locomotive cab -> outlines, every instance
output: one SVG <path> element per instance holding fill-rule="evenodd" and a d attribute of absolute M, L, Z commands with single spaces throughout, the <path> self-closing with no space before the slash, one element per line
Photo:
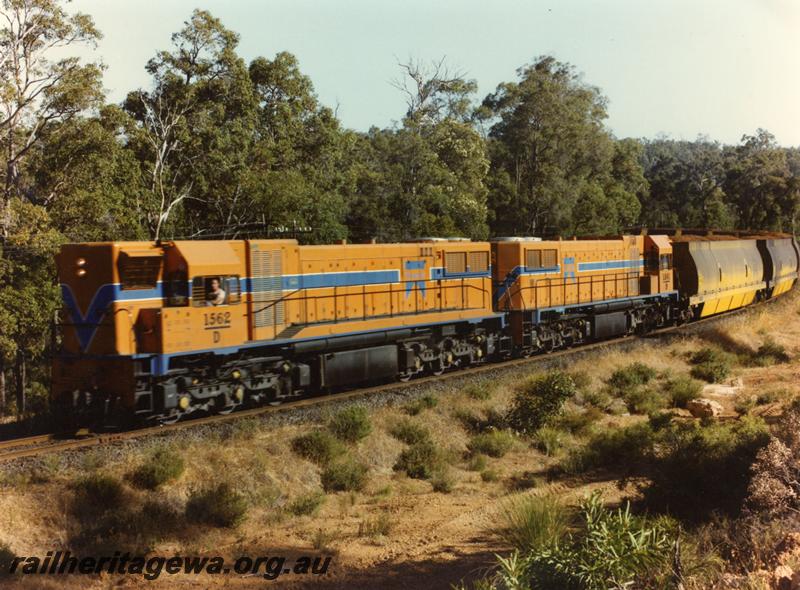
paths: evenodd
<path fill-rule="evenodd" d="M 246 341 L 247 331 L 245 307 L 242 303 L 241 282 L 246 273 L 243 253 L 236 246 L 226 242 L 173 242 L 164 246 L 162 299 L 153 306 L 139 311 L 135 328 L 138 353 L 167 353 L 195 349 L 210 349 L 238 345 Z"/>
<path fill-rule="evenodd" d="M 672 291 L 674 283 L 673 278 L 672 247 L 668 237 L 664 235 L 646 235 L 644 244 L 646 265 L 645 266 L 645 275 L 642 279 L 641 294 L 649 294 L 666 293 Z"/>

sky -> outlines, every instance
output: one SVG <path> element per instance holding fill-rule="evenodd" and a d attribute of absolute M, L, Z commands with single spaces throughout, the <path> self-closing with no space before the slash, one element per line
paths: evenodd
<path fill-rule="evenodd" d="M 478 82 L 477 100 L 492 92 L 499 83 L 516 80 L 516 70 L 544 53 L 573 64 L 587 82 L 600 88 L 609 101 L 607 123 L 617 137 L 666 137 L 693 140 L 702 135 L 726 143 L 738 143 L 743 135 L 765 127 L 782 145 L 800 146 L 800 1 L 792 0 L 212 0 L 72 0 L 69 9 L 89 13 L 105 36 L 91 56 L 102 59 L 107 67 L 104 79 L 110 101 L 121 101 L 130 89 L 150 87 L 144 64 L 156 51 L 170 47 L 170 34 L 179 30 L 195 8 L 206 9 L 240 35 L 239 53 L 247 60 L 287 50 L 297 56 L 302 71 L 311 78 L 320 101 L 335 109 L 344 126 L 358 130 L 389 126 L 401 119 L 405 110 L 404 97 L 391 83 L 400 76 L 398 63 L 413 59 L 427 61 L 446 59 L 446 64 Z"/>

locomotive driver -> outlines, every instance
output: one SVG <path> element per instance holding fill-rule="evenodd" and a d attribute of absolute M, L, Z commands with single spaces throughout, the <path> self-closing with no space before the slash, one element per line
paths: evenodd
<path fill-rule="evenodd" d="M 220 282 L 219 278 L 213 278 L 211 281 L 211 288 L 207 298 L 207 306 L 215 306 L 219 305 L 224 304 L 226 295 L 225 291 L 221 289 Z"/>

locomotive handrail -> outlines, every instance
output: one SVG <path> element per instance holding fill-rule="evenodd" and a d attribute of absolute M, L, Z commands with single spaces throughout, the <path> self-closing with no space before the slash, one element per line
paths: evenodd
<path fill-rule="evenodd" d="M 465 289 L 478 291 L 482 295 L 482 307 L 485 307 L 489 291 L 485 288 L 466 283 L 463 277 L 458 285 L 442 285 L 440 281 L 432 287 L 425 286 L 421 287 L 417 286 L 417 281 L 411 286 L 399 291 L 390 283 L 388 289 L 367 292 L 368 285 L 361 285 L 361 293 L 349 293 L 341 294 L 337 292 L 338 287 L 334 286 L 332 294 L 316 295 L 307 293 L 307 289 L 298 289 L 289 294 L 269 302 L 261 308 L 253 311 L 253 315 L 260 313 L 272 308 L 281 303 L 293 302 L 306 303 L 326 299 L 334 299 L 333 322 L 337 324 L 340 320 L 338 313 L 338 298 L 362 296 L 362 319 L 368 319 L 366 312 L 366 295 L 389 295 L 389 317 L 393 317 L 396 313 L 394 309 L 394 293 L 406 293 L 406 296 L 414 295 L 414 314 L 420 314 L 418 293 L 430 290 L 438 290 L 442 292 L 452 289 L 461 289 L 461 307 L 444 307 L 444 297 L 439 292 L 439 311 L 455 310 L 480 309 L 481 306 L 470 306 L 466 305 Z M 273 329 L 277 331 L 278 326 L 277 317 L 278 313 L 272 313 Z M 302 325 L 308 324 L 308 305 L 304 305 L 305 319 Z M 303 291 L 303 297 L 293 297 Z M 352 321 L 352 317 L 348 316 L 344 320 Z M 428 311 L 436 311 L 435 307 Z"/>
<path fill-rule="evenodd" d="M 637 288 L 636 293 L 631 294 L 630 281 L 635 279 L 639 279 L 641 275 L 629 272 L 598 275 L 591 275 L 587 277 L 574 277 L 574 282 L 569 282 L 568 278 L 560 277 L 561 281 L 555 282 L 551 279 L 546 279 L 549 283 L 542 285 L 536 283 L 524 286 L 518 284 L 504 293 L 498 301 L 498 308 L 500 308 L 501 301 L 505 300 L 505 311 L 511 311 L 512 297 L 526 291 L 533 290 L 534 299 L 532 309 L 539 309 L 539 290 L 548 289 L 548 301 L 552 303 L 548 306 L 553 306 L 552 301 L 553 287 L 562 287 L 562 305 L 578 305 L 582 303 L 589 303 L 606 300 L 605 290 L 608 283 L 614 281 L 615 292 L 620 281 L 625 281 L 625 294 L 620 296 L 627 297 L 641 295 L 641 289 Z M 567 303 L 566 291 L 568 286 L 576 286 L 577 302 Z M 603 295 L 599 298 L 593 298 L 594 288 L 597 283 L 602 283 Z M 589 297 L 586 301 L 581 300 L 581 286 L 586 286 L 587 282 L 589 286 Z M 521 300 L 523 312 L 528 310 L 524 296 Z"/>

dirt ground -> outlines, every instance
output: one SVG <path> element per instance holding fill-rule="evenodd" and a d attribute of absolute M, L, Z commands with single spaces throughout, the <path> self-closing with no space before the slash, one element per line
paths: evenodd
<path fill-rule="evenodd" d="M 520 369 L 519 374 L 504 381 L 478 384 L 492 393 L 489 399 L 478 399 L 468 391 L 454 390 L 438 395 L 438 405 L 411 417 L 403 407 L 384 407 L 371 413 L 372 432 L 349 451 L 371 469 L 364 491 L 329 493 L 317 514 L 297 517 L 286 509 L 295 498 L 320 490 L 320 468 L 293 453 L 290 440 L 316 425 L 293 425 L 269 430 L 246 428 L 226 439 L 185 441 L 174 446 L 187 463 L 182 477 L 153 493 L 133 489 L 125 476 L 146 457 L 149 449 L 93 451 L 76 460 L 49 459 L 20 471 L 6 467 L 0 474 L 0 539 L 17 555 L 45 555 L 47 551 L 70 548 L 81 525 L 70 511 L 74 480 L 95 470 L 121 478 L 131 501 L 160 500 L 182 508 L 192 490 L 208 482 L 233 481 L 252 502 L 245 522 L 233 529 L 184 524 L 147 543 L 151 556 L 191 555 L 264 556 L 331 555 L 331 562 L 325 576 L 285 574 L 269 582 L 259 575 L 162 575 L 152 582 L 135 575 L 17 576 L 0 580 L 0 587 L 31 588 L 294 588 L 358 589 L 449 588 L 451 584 L 479 579 L 508 548 L 497 533 L 500 507 L 514 495 L 552 492 L 576 502 L 595 489 L 601 489 L 607 502 L 617 502 L 635 491 L 632 487 L 620 489 L 613 473 L 548 479 L 548 468 L 560 461 L 570 445 L 580 445 L 580 438 L 566 442 L 563 452 L 548 457 L 520 438 L 504 457 L 487 459 L 494 481 L 485 481 L 465 456 L 470 436 L 454 414 L 505 410 L 517 384 L 536 370 Z M 600 390 L 613 370 L 638 360 L 667 375 L 688 373 L 688 353 L 711 342 L 731 351 L 750 354 L 769 339 L 785 347 L 791 362 L 763 367 L 740 364 L 724 383 L 706 386 L 702 396 L 722 403 L 726 415 L 736 415 L 748 399 L 751 413 L 771 418 L 789 401 L 800 396 L 800 298 L 795 292 L 780 302 L 728 320 L 715 334 L 679 339 L 667 346 L 646 342 L 631 352 L 604 351 L 575 363 L 568 370 L 588 374 L 589 388 Z M 434 492 L 429 481 L 412 479 L 392 469 L 404 445 L 389 434 L 392 425 L 404 417 L 427 427 L 440 447 L 448 451 L 454 487 L 450 493 Z M 622 413 L 603 415 L 595 429 L 642 418 Z M 127 550 L 116 539 L 102 546 L 107 554 Z"/>

